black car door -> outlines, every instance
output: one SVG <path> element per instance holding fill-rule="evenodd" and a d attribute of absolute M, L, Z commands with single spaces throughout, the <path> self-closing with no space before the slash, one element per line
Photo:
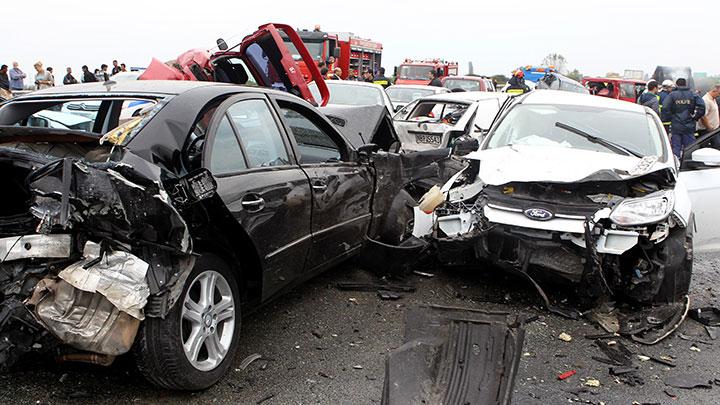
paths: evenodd
<path fill-rule="evenodd" d="M 227 99 L 218 107 L 209 124 L 207 144 L 204 148 L 203 165 L 213 173 L 218 183 L 218 194 L 234 217 L 250 237 L 259 256 L 263 269 L 262 300 L 267 299 L 291 282 L 301 276 L 312 243 L 311 232 L 311 196 L 309 180 L 295 159 L 278 117 L 264 93 L 248 93 Z"/>
<path fill-rule="evenodd" d="M 353 160 L 350 147 L 344 139 L 334 128 L 330 122 L 313 109 L 288 97 L 275 97 L 284 123 L 294 145 L 298 162 L 309 178 L 312 192 L 313 209 L 312 218 L 313 247 L 306 266 L 308 270 L 323 268 L 339 261 L 361 248 L 371 220 L 370 208 L 373 189 L 373 178 L 367 166 Z"/>

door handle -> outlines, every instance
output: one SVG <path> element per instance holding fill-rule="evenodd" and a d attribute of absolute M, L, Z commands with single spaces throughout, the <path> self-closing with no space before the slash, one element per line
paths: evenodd
<path fill-rule="evenodd" d="M 314 179 L 311 185 L 314 191 L 323 192 L 327 189 L 327 185 L 326 180 L 322 179 Z"/>
<path fill-rule="evenodd" d="M 241 200 L 241 204 L 243 208 L 250 212 L 256 212 L 262 210 L 264 207 L 265 202 L 263 198 L 257 195 L 251 195 L 247 195 Z"/>

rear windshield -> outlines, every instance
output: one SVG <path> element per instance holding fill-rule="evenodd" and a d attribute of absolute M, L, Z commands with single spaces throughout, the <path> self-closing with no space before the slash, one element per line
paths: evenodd
<path fill-rule="evenodd" d="M 385 90 L 392 102 L 409 103 L 419 98 L 432 95 L 436 92 L 432 89 L 405 88 L 398 86 L 391 86 Z"/>
<path fill-rule="evenodd" d="M 4 105 L 0 109 L 0 125 L 79 131 L 100 136 L 104 135 L 116 128 L 133 121 L 137 122 L 134 128 L 139 128 L 140 119 L 160 104 L 160 99 L 149 97 L 102 97 L 95 98 L 85 97 L 70 99 L 13 101 Z"/>
<path fill-rule="evenodd" d="M 444 87 L 452 90 L 459 89 L 466 91 L 480 91 L 481 89 L 480 82 L 474 80 L 452 79 L 447 79 L 444 83 Z"/>

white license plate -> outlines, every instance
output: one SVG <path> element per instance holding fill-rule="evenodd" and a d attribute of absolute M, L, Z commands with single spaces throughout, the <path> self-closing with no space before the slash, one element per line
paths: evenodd
<path fill-rule="evenodd" d="M 439 135 L 417 134 L 416 135 L 416 142 L 418 143 L 439 145 L 441 142 L 442 137 Z"/>

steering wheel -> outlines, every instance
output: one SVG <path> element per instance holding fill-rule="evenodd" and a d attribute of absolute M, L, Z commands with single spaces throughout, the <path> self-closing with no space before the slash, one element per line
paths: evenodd
<path fill-rule="evenodd" d="M 199 161 L 202 155 L 202 150 L 204 145 L 198 145 L 199 141 L 204 141 L 206 135 L 200 135 L 193 139 L 189 144 L 182 156 L 185 164 L 187 168 L 191 170 L 198 168 L 200 165 Z"/>

